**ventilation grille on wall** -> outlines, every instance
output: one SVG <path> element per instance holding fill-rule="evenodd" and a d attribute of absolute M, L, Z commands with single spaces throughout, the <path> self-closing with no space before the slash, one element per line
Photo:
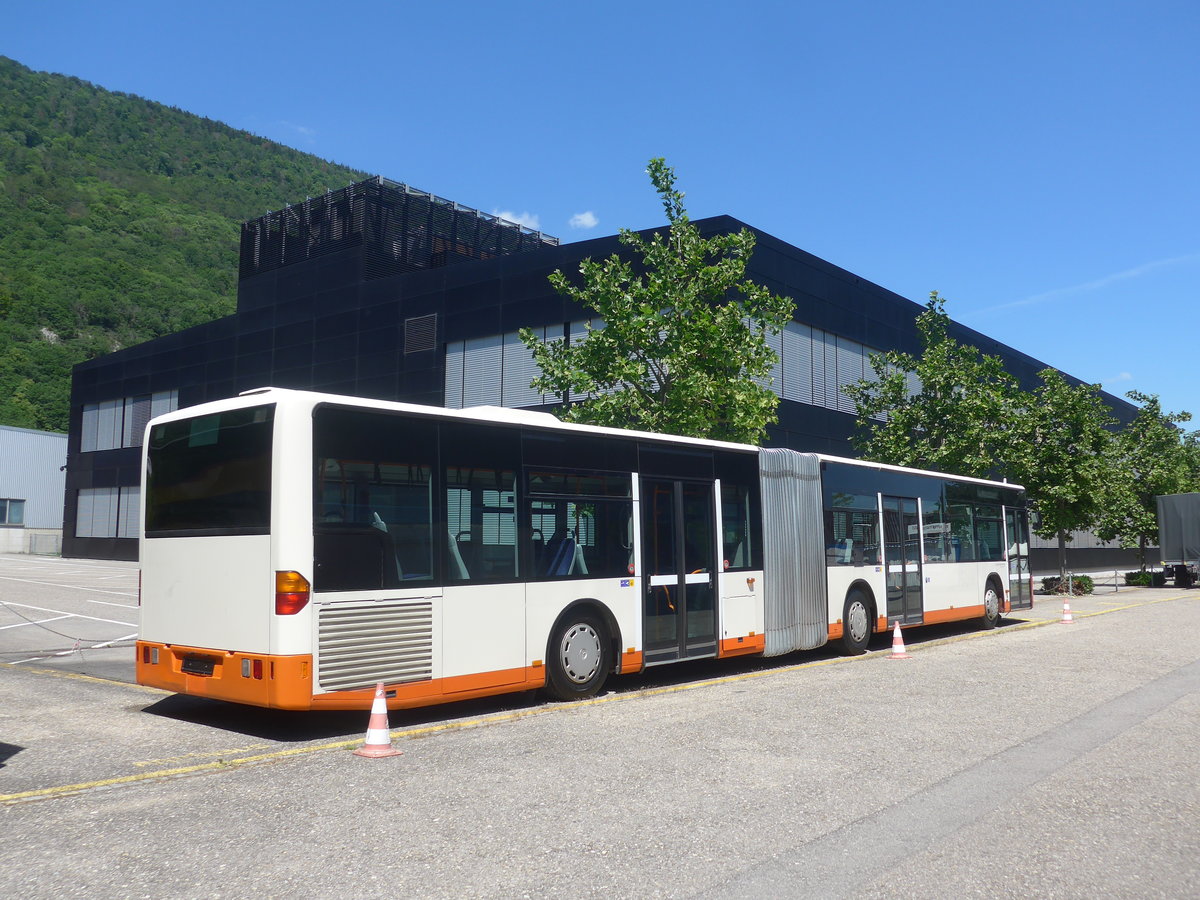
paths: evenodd
<path fill-rule="evenodd" d="M 406 319 L 404 323 L 404 351 L 406 354 L 436 349 L 437 317 L 435 313 L 423 316 Z"/>

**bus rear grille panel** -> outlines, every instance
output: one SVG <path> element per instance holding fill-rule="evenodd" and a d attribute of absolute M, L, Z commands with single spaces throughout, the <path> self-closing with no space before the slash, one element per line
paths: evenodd
<path fill-rule="evenodd" d="M 432 672 L 433 622 L 431 602 L 385 601 L 325 605 L 318 609 L 318 682 L 323 690 L 344 690 L 370 688 L 381 682 L 388 684 L 407 683 L 430 680 Z"/>

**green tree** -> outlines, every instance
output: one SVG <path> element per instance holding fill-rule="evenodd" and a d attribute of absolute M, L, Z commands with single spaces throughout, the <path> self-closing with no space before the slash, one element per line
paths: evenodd
<path fill-rule="evenodd" d="M 1106 483 L 1110 477 L 1111 458 L 1106 451 L 1113 419 L 1096 386 L 1074 385 L 1053 368 L 1040 372 L 1041 385 L 1031 392 L 1024 391 L 998 358 L 951 338 L 943 299 L 934 292 L 916 322 L 923 348 L 919 356 L 893 351 L 872 356 L 873 377 L 843 389 L 855 402 L 858 419 L 854 444 L 865 458 L 892 464 L 919 467 L 955 474 L 1005 479 L 1025 485 L 1035 514 L 1036 532 L 1046 538 L 1058 537 L 1061 574 L 1066 575 L 1065 547 L 1072 531 L 1090 528 L 1098 521 Z"/>
<path fill-rule="evenodd" d="M 1112 459 L 1110 476 L 1096 533 L 1105 540 L 1118 539 L 1124 547 L 1138 547 L 1141 570 L 1146 568 L 1145 549 L 1158 541 L 1157 504 L 1155 499 L 1158 495 L 1183 492 L 1190 490 L 1195 480 L 1190 477 L 1188 451 L 1184 435 L 1177 425 L 1192 420 L 1189 412 L 1163 413 L 1158 396 L 1132 391 L 1125 396 L 1141 406 L 1134 420 L 1114 435 L 1110 448 Z"/>
<path fill-rule="evenodd" d="M 1100 521 L 1106 489 L 1113 476 L 1108 446 L 1111 436 L 1109 429 L 1116 421 L 1101 397 L 1098 385 L 1073 385 L 1055 368 L 1039 372 L 1040 384 L 1020 407 L 1003 469 L 1007 477 L 1026 486 L 1035 514 L 1035 530 L 1041 537 L 1058 539 L 1060 577 L 1066 579 L 1066 546 L 1072 531 L 1091 528 Z"/>
<path fill-rule="evenodd" d="M 858 418 L 852 443 L 863 457 L 880 462 L 979 477 L 998 476 L 1002 471 L 1012 434 L 1014 417 L 1020 403 L 1019 383 L 1005 369 L 999 357 L 985 355 L 973 346 L 962 344 L 949 335 L 950 320 L 944 309 L 945 300 L 934 291 L 916 322 L 923 349 L 919 356 L 895 350 L 871 355 L 872 376 L 842 389 L 854 401 Z"/>
<path fill-rule="evenodd" d="M 675 171 L 660 158 L 651 159 L 647 170 L 670 224 L 666 235 L 657 232 L 649 239 L 623 228 L 618 239 L 628 252 L 599 262 L 587 258 L 580 265 L 581 284 L 572 284 L 560 270 L 549 277 L 556 290 L 600 318 L 582 341 L 543 341 L 528 328 L 520 332 L 542 373 L 531 382 L 534 389 L 558 396 L 566 403 L 560 414 L 567 421 L 751 443 L 762 441 L 766 425 L 776 421 L 778 398 L 767 385 L 778 356 L 767 344 L 767 334 L 778 334 L 791 318 L 795 303 L 745 278 L 745 271 L 756 241 L 749 229 L 704 239 L 685 213 L 683 193 L 675 189 Z"/>

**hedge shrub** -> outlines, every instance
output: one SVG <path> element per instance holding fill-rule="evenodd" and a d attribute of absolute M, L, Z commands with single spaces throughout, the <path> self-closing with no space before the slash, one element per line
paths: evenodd
<path fill-rule="evenodd" d="M 1166 582 L 1166 575 L 1162 572 L 1154 572 L 1146 570 L 1144 571 L 1126 572 L 1124 576 L 1125 584 L 1131 586 L 1152 586 L 1157 587 L 1164 586 Z"/>
<path fill-rule="evenodd" d="M 1072 580 L 1072 594 L 1077 596 L 1092 593 L 1094 589 L 1094 583 L 1092 577 L 1085 575 L 1073 575 Z M 1065 587 L 1061 585 L 1059 576 L 1049 576 L 1042 579 L 1043 593 L 1066 593 Z"/>

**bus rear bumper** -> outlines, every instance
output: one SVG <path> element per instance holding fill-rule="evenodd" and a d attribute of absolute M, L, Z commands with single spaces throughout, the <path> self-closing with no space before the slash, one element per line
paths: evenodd
<path fill-rule="evenodd" d="M 182 694 L 261 707 L 289 710 L 370 710 L 374 696 L 374 687 L 331 691 L 314 690 L 312 655 L 283 656 L 226 651 L 145 641 L 137 641 L 136 680 L 140 684 Z M 465 700 L 540 688 L 545 684 L 545 668 L 540 666 L 386 686 L 386 704 L 389 709 L 415 708 L 455 700 Z"/>
<path fill-rule="evenodd" d="M 136 680 L 140 684 L 178 693 L 263 707 L 297 710 L 311 709 L 313 704 L 312 655 L 284 656 L 223 651 L 138 640 L 136 648 Z"/>

